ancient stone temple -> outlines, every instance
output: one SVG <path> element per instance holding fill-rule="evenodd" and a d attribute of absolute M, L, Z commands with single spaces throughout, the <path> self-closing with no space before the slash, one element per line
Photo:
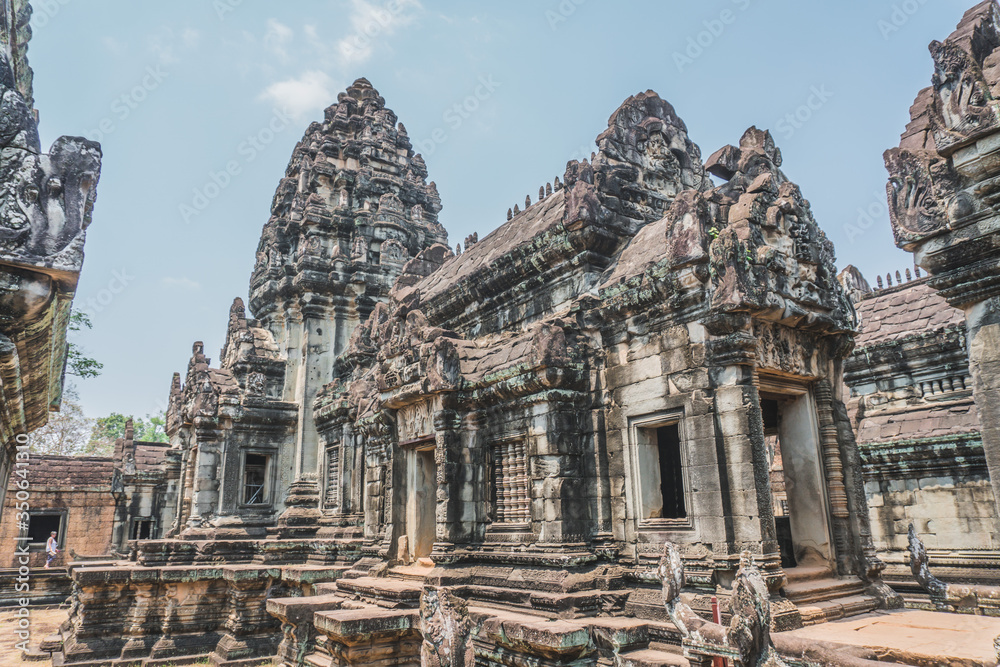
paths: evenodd
<path fill-rule="evenodd" d="M 753 128 L 705 160 L 672 106 L 650 90 L 630 97 L 612 114 L 589 159 L 577 161 L 502 216 L 490 214 L 454 253 L 437 218 L 442 203 L 403 127 L 368 81 L 358 79 L 297 144 L 261 237 L 247 305 L 236 298 L 217 366 L 196 342 L 187 372 L 172 379 L 168 417 L 169 447 L 153 452 L 127 437 L 117 447 L 115 543 L 124 552 L 72 564 L 73 605 L 58 642 L 61 665 L 183 663 L 302 666 L 395 665 L 504 667 L 575 665 L 766 665 L 993 664 L 861 639 L 826 640 L 833 620 L 855 623 L 849 635 L 917 613 L 914 628 L 960 628 L 964 644 L 1000 633 L 997 496 L 1000 467 L 1000 245 L 996 240 L 1000 73 L 999 7 L 988 1 L 969 11 L 953 36 L 930 47 L 936 63 L 933 86 L 920 93 L 900 147 L 886 153 L 893 229 L 921 267 L 871 284 L 852 266 L 837 274 L 834 252 L 768 131 Z"/>
<path fill-rule="evenodd" d="M 836 278 L 833 251 L 800 191 L 783 173 L 781 154 L 768 132 L 754 128 L 704 161 L 672 106 L 650 91 L 631 97 L 612 115 L 591 160 L 575 161 L 482 240 L 473 234 L 460 254 L 453 253 L 436 218 L 441 203 L 401 125 L 368 82 L 360 79 L 305 133 L 278 188 L 251 281 L 250 318 L 241 299 L 234 303 L 218 368 L 197 342 L 186 375 L 172 381 L 160 526 L 166 539 L 132 541 L 130 561 L 74 565 L 75 603 L 63 635 L 63 661 L 72 664 L 210 657 L 214 664 L 238 664 L 278 654 L 286 665 L 423 664 L 506 664 L 582 664 L 641 652 L 654 664 L 676 664 L 681 648 L 702 660 L 714 650 L 672 623 L 681 602 L 667 605 L 657 573 L 666 544 L 676 544 L 687 606 L 708 615 L 715 595 L 725 610 L 762 608 L 779 631 L 902 603 L 879 577 L 859 457 L 840 379 L 858 326 L 854 305 Z M 726 634 L 726 655 L 746 657 L 749 645 Z"/>
<path fill-rule="evenodd" d="M 197 342 L 183 383 L 175 375 L 168 414 L 168 431 L 174 444 L 161 524 L 166 535 L 188 538 L 263 538 L 270 527 L 277 536 L 305 536 L 317 532 L 321 501 L 320 467 L 324 456 L 313 416 L 314 398 L 333 375 L 333 362 L 345 348 L 353 330 L 386 296 L 404 264 L 424 249 L 448 239 L 437 220 L 441 203 L 421 157 L 414 153 L 404 127 L 366 79 L 359 79 L 327 110 L 324 123 L 313 123 L 297 146 L 274 197 L 271 216 L 262 233 L 250 287 L 250 310 L 256 319 L 248 319 L 242 298 L 234 301 L 219 368 L 213 368 Z"/>
<path fill-rule="evenodd" d="M 32 98 L 32 73 L 27 61 L 30 8 L 26 0 L 3 0 L 0 4 L 0 206 L 0 447 L 0 505 L 15 458 L 16 446 L 26 444 L 26 434 L 46 424 L 50 410 L 58 410 L 61 402 L 67 349 L 66 337 L 72 302 L 83 261 L 83 250 L 101 168 L 101 149 L 98 143 L 75 137 L 59 137 L 46 153 L 41 150 Z"/>

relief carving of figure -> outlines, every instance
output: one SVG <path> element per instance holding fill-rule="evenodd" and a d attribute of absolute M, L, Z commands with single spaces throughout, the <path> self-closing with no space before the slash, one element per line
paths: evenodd
<path fill-rule="evenodd" d="M 467 603 L 444 588 L 434 587 L 426 587 L 421 597 L 420 609 L 421 627 L 423 638 L 421 649 L 421 667 L 463 667 L 466 663 L 466 652 L 470 649 L 468 639 L 471 627 Z"/>

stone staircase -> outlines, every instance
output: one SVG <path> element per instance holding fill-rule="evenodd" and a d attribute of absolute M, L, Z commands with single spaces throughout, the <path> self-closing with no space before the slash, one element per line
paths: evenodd
<path fill-rule="evenodd" d="M 855 577 L 837 577 L 828 566 L 805 566 L 784 570 L 788 581 L 783 590 L 784 594 L 800 611 L 804 625 L 813 625 L 870 612 L 877 608 L 877 601 L 865 593 L 863 581 Z"/>
<path fill-rule="evenodd" d="M 395 666 L 420 665 L 420 601 L 424 583 L 411 572 L 397 572 L 390 570 L 385 577 L 364 576 L 342 577 L 335 582 L 319 583 L 314 588 L 315 596 L 267 600 L 268 612 L 282 621 L 284 636 L 278 650 L 279 664 L 328 667 L 333 663 L 347 665 Z M 617 644 L 620 656 L 636 667 L 669 667 L 690 665 L 682 656 L 676 631 L 672 624 L 625 617 L 591 617 L 563 620 L 541 615 L 529 609 L 521 611 L 485 606 L 470 601 L 469 611 L 473 627 L 482 629 L 473 644 L 478 652 L 494 661 L 483 664 L 509 664 L 510 660 L 566 659 L 570 661 L 593 651 L 594 641 L 605 651 Z"/>

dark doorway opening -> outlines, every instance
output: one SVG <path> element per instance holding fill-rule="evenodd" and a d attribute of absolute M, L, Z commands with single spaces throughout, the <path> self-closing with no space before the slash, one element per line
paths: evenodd
<path fill-rule="evenodd" d="M 46 543 L 52 532 L 56 532 L 57 540 L 60 535 L 62 514 L 31 514 L 29 519 L 28 532 L 29 543 Z"/>
<path fill-rule="evenodd" d="M 686 512 L 682 471 L 679 428 L 677 423 L 656 428 L 657 445 L 659 456 L 660 478 L 660 489 L 663 502 L 662 517 L 676 519 L 686 518 Z"/>
<path fill-rule="evenodd" d="M 132 540 L 139 540 L 150 539 L 152 532 L 152 520 L 137 520 L 133 523 Z"/>
<path fill-rule="evenodd" d="M 797 566 L 794 543 L 789 512 L 786 483 L 779 433 L 780 427 L 780 405 L 778 400 L 762 398 L 760 402 L 764 429 L 765 445 L 769 463 L 769 477 L 776 536 L 780 555 L 782 568 L 793 568 Z"/>

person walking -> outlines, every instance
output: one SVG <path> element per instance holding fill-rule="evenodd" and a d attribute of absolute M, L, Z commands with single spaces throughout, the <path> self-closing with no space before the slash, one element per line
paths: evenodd
<path fill-rule="evenodd" d="M 46 554 L 47 556 L 44 568 L 49 569 L 52 562 L 57 556 L 59 551 L 58 548 L 57 535 L 57 531 L 52 531 L 46 543 Z"/>

